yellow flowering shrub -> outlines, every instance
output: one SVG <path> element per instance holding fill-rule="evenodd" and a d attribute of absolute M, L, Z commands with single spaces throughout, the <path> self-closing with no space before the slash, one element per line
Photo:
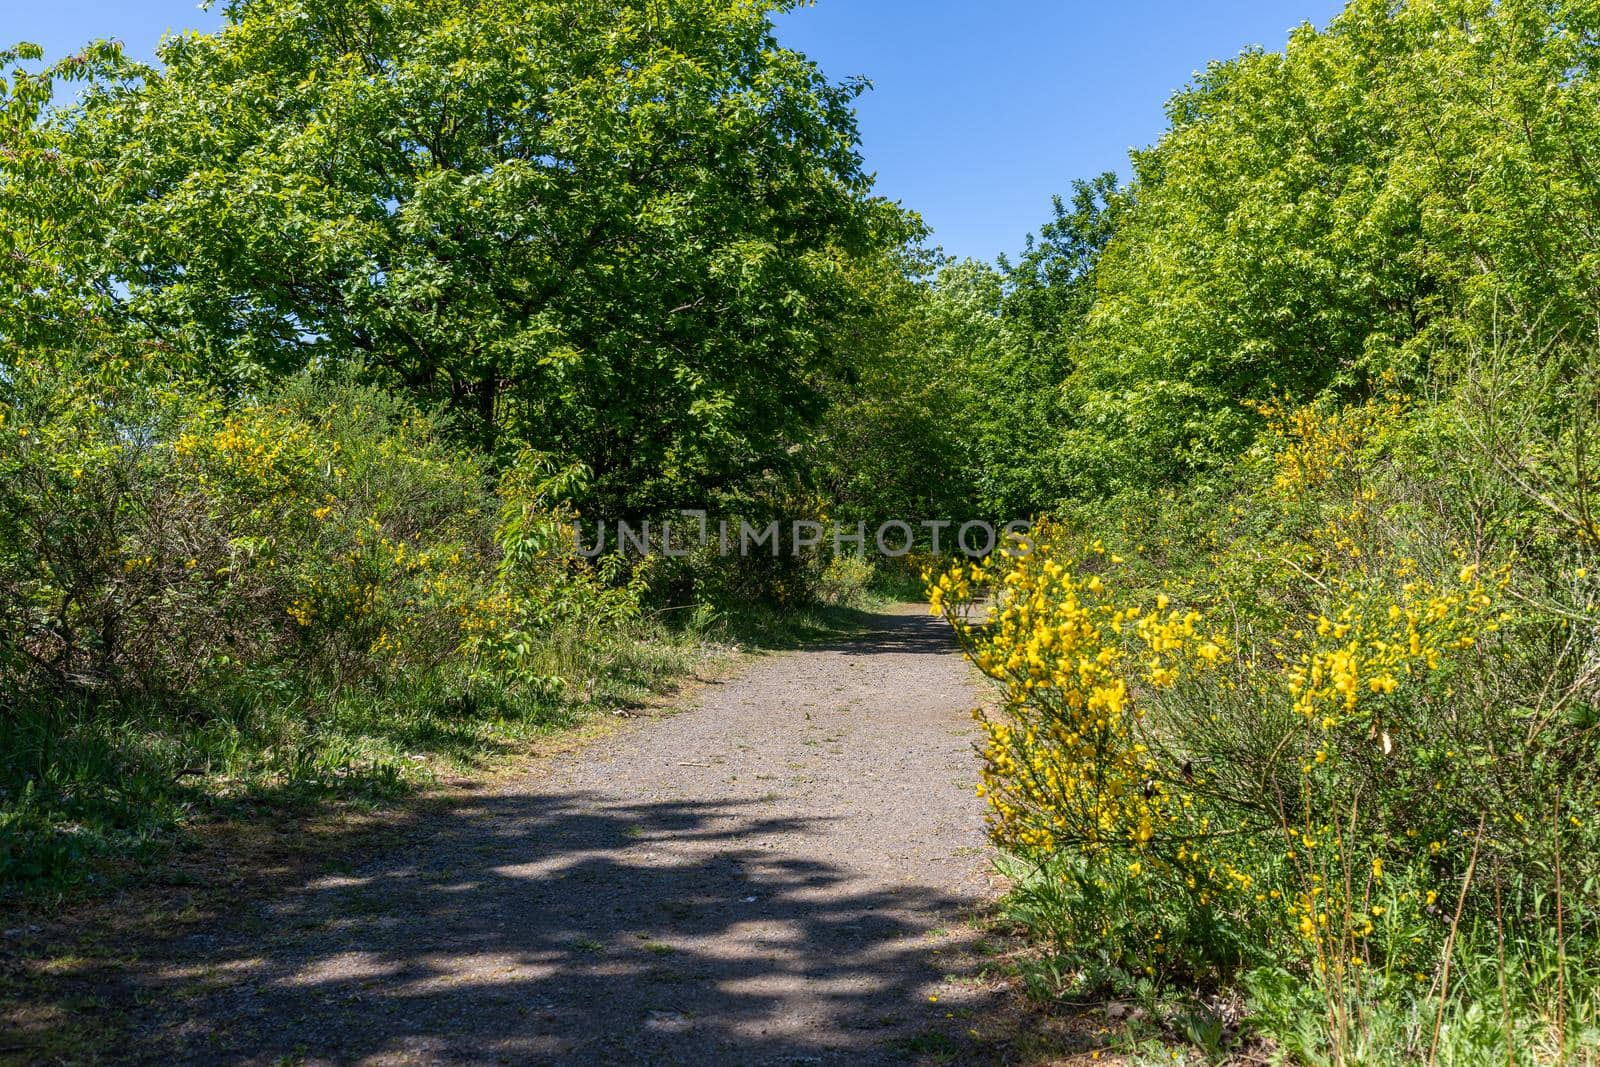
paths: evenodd
<path fill-rule="evenodd" d="M 1331 586 L 1337 597 L 1333 618 L 1321 613 L 1308 616 L 1300 644 L 1303 649 L 1289 666 L 1287 687 L 1296 711 L 1330 731 L 1353 720 L 1371 721 L 1375 730 L 1384 725 L 1363 695 L 1393 695 L 1401 680 L 1424 670 L 1436 670 L 1449 652 L 1470 648 L 1482 634 L 1497 631 L 1500 622 L 1488 614 L 1495 604 L 1494 592 L 1506 585 L 1505 571 L 1496 582 L 1484 582 L 1476 564 L 1464 565 L 1455 584 L 1441 586 L 1414 580 L 1403 583 L 1397 594 L 1355 586 L 1347 580 L 1336 580 Z"/>
<path fill-rule="evenodd" d="M 271 507 L 298 500 L 309 490 L 324 462 L 336 458 L 338 447 L 318 438 L 313 427 L 284 408 L 250 407 L 213 416 L 208 412 L 185 428 L 171 445 L 174 457 L 192 466 L 197 484 L 257 507 Z"/>
<path fill-rule="evenodd" d="M 1269 428 L 1231 498 L 1201 506 L 1167 497 L 1102 507 L 1040 529 L 1029 552 L 1010 550 L 928 575 L 931 607 L 950 621 L 972 662 L 997 684 L 993 704 L 977 713 L 983 725 L 981 786 L 995 843 L 1027 863 L 1018 873 L 1030 921 L 1044 925 L 1062 949 L 1135 975 L 1224 974 L 1254 967 L 1290 967 L 1335 987 L 1373 975 L 1402 984 L 1436 977 L 1447 906 L 1477 849 L 1479 879 L 1515 864 L 1549 802 L 1547 777 L 1588 742 L 1550 728 L 1551 718 L 1516 720 L 1496 692 L 1515 671 L 1513 560 L 1485 558 L 1473 543 L 1439 535 L 1396 488 L 1412 420 L 1407 400 L 1384 388 L 1372 402 L 1333 410 L 1268 408 Z"/>
<path fill-rule="evenodd" d="M 583 647 L 571 630 L 612 624 L 636 602 L 638 588 L 609 589 L 556 533 L 562 522 L 516 466 L 496 483 L 483 460 L 446 442 L 439 422 L 378 391 L 336 382 L 296 381 L 265 400 L 227 404 L 204 394 L 121 385 L 115 393 L 91 375 L 41 364 L 18 366 L 13 393 L 0 408 L 9 435 L 0 445 L 6 492 L 0 495 L 0 592 L 29 611 L 0 612 L 0 681 L 26 688 L 52 675 L 84 686 L 181 693 L 209 685 L 252 685 L 287 676 L 299 683 L 386 685 L 400 679 L 528 691 L 541 700 L 576 661 L 548 654 L 558 642 Z M 536 528 L 547 536 L 535 553 L 527 550 Z"/>
<path fill-rule="evenodd" d="M 1382 379 L 1380 398 L 1367 404 L 1339 407 L 1327 412 L 1312 406 L 1294 405 L 1286 399 L 1248 405 L 1267 421 L 1265 439 L 1275 445 L 1272 449 L 1275 470 L 1272 483 L 1272 493 L 1281 497 L 1300 497 L 1352 470 L 1364 448 L 1404 415 L 1409 400 L 1395 390 L 1392 376 Z"/>
<path fill-rule="evenodd" d="M 953 568 L 938 577 L 931 586 L 932 609 L 948 613 L 978 667 L 1000 684 L 1000 708 L 994 713 L 977 712 L 987 735 L 982 791 L 991 805 L 990 827 L 996 842 L 1023 854 L 1047 855 L 1068 846 L 1091 852 L 1115 847 L 1143 849 L 1187 799 L 1157 783 L 1160 772 L 1144 740 L 1146 695 L 1174 685 L 1183 673 L 1211 670 L 1225 659 L 1226 637 L 1209 629 L 1198 612 L 1173 607 L 1164 595 L 1148 608 L 1120 603 L 1098 574 L 1085 575 L 1045 529 L 1030 550 Z M 977 589 L 994 590 L 980 622 L 966 621 Z"/>

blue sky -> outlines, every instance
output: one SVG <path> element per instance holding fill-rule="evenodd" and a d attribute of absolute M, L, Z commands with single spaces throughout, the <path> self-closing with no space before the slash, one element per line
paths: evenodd
<path fill-rule="evenodd" d="M 1047 0 L 820 0 L 781 19 L 780 38 L 817 59 L 832 77 L 866 74 L 876 86 L 859 104 L 865 155 L 883 193 L 921 212 L 934 228 L 936 241 L 953 254 L 987 258 L 1014 250 L 1048 216 L 1050 195 L 1066 190 L 1071 180 L 1112 168 L 1127 173 L 1127 148 L 1151 143 L 1164 128 L 1163 102 L 1210 59 L 1232 56 L 1249 45 L 1280 49 L 1291 27 L 1306 20 L 1323 26 L 1342 6 L 1342 0 L 1120 0 L 1107 3 Z M 214 28 L 221 18 L 189 0 L 0 0 L 0 8 L 27 7 L 0 13 L 0 40 L 38 42 L 59 56 L 94 36 L 119 36 L 133 54 L 148 57 L 161 34 L 169 29 Z"/>

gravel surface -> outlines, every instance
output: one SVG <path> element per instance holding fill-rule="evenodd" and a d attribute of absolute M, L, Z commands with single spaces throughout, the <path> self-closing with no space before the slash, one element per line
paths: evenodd
<path fill-rule="evenodd" d="M 943 623 L 909 607 L 873 616 L 864 635 L 755 660 L 737 676 L 704 686 L 678 706 L 574 751 L 436 803 L 378 849 L 364 849 L 249 895 L 211 922 L 186 926 L 84 976 L 122 1016 L 120 1031 L 138 1036 L 114 1056 L 142 1062 L 810 1064 L 988 1060 L 973 1029 L 1001 992 L 979 975 L 971 915 L 991 894 L 969 709 L 981 698 Z"/>

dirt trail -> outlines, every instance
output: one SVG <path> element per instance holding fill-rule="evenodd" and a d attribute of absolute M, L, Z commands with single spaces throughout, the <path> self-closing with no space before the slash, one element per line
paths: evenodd
<path fill-rule="evenodd" d="M 990 892 L 969 710 L 979 696 L 942 623 L 908 607 L 872 617 L 867 634 L 755 661 L 741 675 L 705 686 L 676 713 L 650 720 L 431 810 L 386 847 L 242 899 L 222 921 L 141 946 L 138 957 L 102 962 L 91 977 L 137 1039 L 116 1056 L 151 1062 L 792 1064 L 901 1062 L 930 1054 L 962 1063 L 987 1058 L 968 1033 L 996 993 L 975 975 L 968 915 Z"/>

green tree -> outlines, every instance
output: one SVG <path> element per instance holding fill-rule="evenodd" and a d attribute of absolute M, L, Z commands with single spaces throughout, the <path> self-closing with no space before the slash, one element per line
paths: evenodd
<path fill-rule="evenodd" d="M 233 0 L 220 33 L 167 39 L 161 66 L 102 79 L 81 106 L 56 117 L 64 141 L 113 190 L 103 277 L 125 296 L 134 327 L 181 345 L 207 377 L 237 388 L 310 364 L 361 364 L 382 381 L 459 411 L 475 440 L 492 449 L 531 447 L 590 465 L 595 506 L 630 511 L 685 503 L 697 491 L 788 464 L 851 354 L 836 343 L 863 302 L 851 289 L 850 261 L 899 244 L 911 229 L 901 211 L 874 198 L 858 152 L 853 104 L 862 82 L 831 83 L 807 58 L 777 45 L 769 16 L 791 0 L 625 0 Z"/>
<path fill-rule="evenodd" d="M 1360 48 L 1341 28 L 1349 16 L 1325 35 L 1302 26 L 1284 53 L 1249 52 L 1230 62 L 1214 63 L 1168 105 L 1171 129 L 1155 147 L 1134 155 L 1136 208 L 1129 213 L 1101 263 L 1096 307 L 1076 345 L 1080 371 L 1069 390 L 1080 419 L 1072 447 L 1110 486 L 1179 476 L 1233 456 L 1253 434 L 1256 420 L 1239 402 L 1281 390 L 1307 397 L 1351 376 L 1369 353 L 1413 336 L 1439 283 L 1421 245 L 1416 201 L 1386 183 L 1396 138 L 1378 92 L 1393 54 Z"/>
<path fill-rule="evenodd" d="M 985 457 L 985 496 L 994 511 L 1014 516 L 1042 514 L 1068 496 L 1083 495 L 1093 487 L 1063 452 L 1063 442 L 1070 433 L 1074 418 L 1063 387 L 1076 367 L 1072 345 L 1094 305 L 1099 261 L 1132 200 L 1109 171 L 1091 180 L 1074 180 L 1069 203 L 1056 196 L 1051 220 L 1043 225 L 1036 240 L 1031 234 L 1018 261 L 1000 260 L 1005 288 L 997 311 L 1004 324 L 1004 343 L 992 346 L 979 375 L 986 404 L 978 419 L 979 449 Z"/>
<path fill-rule="evenodd" d="M 1169 102 L 1170 129 L 1153 148 L 1135 153 L 1131 199 L 1094 269 L 1093 306 L 1066 338 L 1060 464 L 1080 497 L 1201 475 L 1224 468 L 1254 436 L 1260 420 L 1243 402 L 1277 395 L 1350 397 L 1383 371 L 1422 383 L 1440 352 L 1458 347 L 1464 332 L 1482 334 L 1505 309 L 1568 336 L 1592 329 L 1600 308 L 1600 183 L 1600 6 L 1589 0 L 1354 0 L 1325 31 L 1302 25 L 1281 53 L 1254 51 L 1214 64 Z M 1055 339 L 1054 311 L 1029 318 L 1029 335 Z"/>
<path fill-rule="evenodd" d="M 93 162 L 63 151 L 61 137 L 48 121 L 50 101 L 63 84 L 112 75 L 124 66 L 119 46 L 102 42 L 49 67 L 41 67 L 43 53 L 36 45 L 23 44 L 0 52 L 0 340 L 4 345 L 0 367 L 13 366 L 20 357 L 117 350 L 122 331 L 116 316 L 116 289 L 97 277 L 92 266 L 102 233 L 98 225 L 107 196 Z"/>
<path fill-rule="evenodd" d="M 824 495 L 834 503 L 842 518 L 875 524 L 889 519 L 970 518 L 980 513 L 971 436 L 970 353 L 983 344 L 982 333 L 994 321 L 986 309 L 972 313 L 949 295 L 942 282 L 957 268 L 947 267 L 931 280 L 932 264 L 926 257 L 900 255 L 881 259 L 862 272 L 857 288 L 875 303 L 871 329 L 857 332 L 850 343 L 857 356 L 857 368 L 840 387 L 821 425 L 813 452 Z"/>

